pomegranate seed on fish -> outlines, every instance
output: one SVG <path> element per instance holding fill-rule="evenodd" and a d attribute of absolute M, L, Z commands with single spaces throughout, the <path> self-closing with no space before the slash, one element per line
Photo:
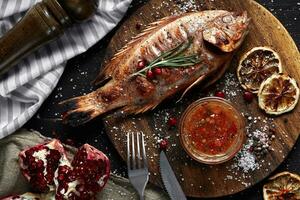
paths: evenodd
<path fill-rule="evenodd" d="M 161 140 L 159 144 L 160 150 L 166 150 L 168 146 L 168 141 L 166 139 L 162 139 L 164 140 Z"/>
<path fill-rule="evenodd" d="M 143 69 L 146 65 L 146 61 L 144 60 L 140 60 L 138 63 L 137 67 L 139 70 Z"/>
<path fill-rule="evenodd" d="M 245 101 L 250 102 L 253 100 L 254 95 L 250 92 L 246 91 L 245 93 L 244 91 L 243 97 Z"/>
<path fill-rule="evenodd" d="M 148 79 L 153 79 L 154 78 L 154 74 L 152 70 L 148 70 L 146 75 Z"/>
<path fill-rule="evenodd" d="M 215 94 L 215 96 L 221 98 L 225 98 L 225 93 L 221 91 L 217 91 Z"/>
<path fill-rule="evenodd" d="M 176 126 L 177 122 L 177 119 L 173 117 L 170 117 L 168 121 L 168 125 L 171 126 Z"/>
<path fill-rule="evenodd" d="M 160 68 L 155 68 L 154 71 L 155 75 L 159 75 L 162 74 L 162 69 Z"/>

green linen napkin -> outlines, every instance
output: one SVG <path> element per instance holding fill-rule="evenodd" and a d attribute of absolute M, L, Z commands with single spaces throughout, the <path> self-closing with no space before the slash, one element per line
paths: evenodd
<path fill-rule="evenodd" d="M 22 194 L 30 191 L 29 185 L 21 173 L 18 162 L 18 155 L 20 151 L 28 147 L 34 146 L 39 143 L 42 143 L 46 140 L 50 140 L 50 138 L 46 138 L 37 132 L 24 130 L 20 130 L 15 133 L 1 140 L 0 141 L 0 198 L 6 196 L 13 194 Z M 111 174 L 110 179 L 103 190 L 97 195 L 97 199 L 110 200 L 139 199 L 137 194 L 127 179 Z M 162 200 L 169 199 L 165 193 L 160 189 L 150 184 L 149 183 L 145 191 L 145 200 Z M 70 146 L 64 145 L 68 155 L 72 155 L 77 149 Z"/>

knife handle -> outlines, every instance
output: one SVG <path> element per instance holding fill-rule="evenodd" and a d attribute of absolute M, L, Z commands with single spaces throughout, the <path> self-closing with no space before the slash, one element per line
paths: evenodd
<path fill-rule="evenodd" d="M 66 29 L 76 23 L 84 21 L 88 19 L 96 12 L 98 5 L 98 0 L 43 0 L 42 2 L 38 3 L 31 8 L 19 22 L 0 39 L 0 76 L 5 73 L 17 64 L 25 57 L 46 44 L 56 39 L 63 34 Z"/>

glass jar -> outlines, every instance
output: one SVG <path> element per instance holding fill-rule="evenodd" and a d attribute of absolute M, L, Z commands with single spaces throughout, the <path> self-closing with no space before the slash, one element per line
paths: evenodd
<path fill-rule="evenodd" d="M 215 97 L 206 97 L 208 98 L 203 98 L 193 103 L 186 109 L 181 118 L 179 127 L 180 129 L 180 140 L 183 147 L 187 154 L 197 161 L 206 164 L 217 164 L 225 162 L 233 158 L 242 147 L 245 139 L 245 122 L 244 118 L 231 102 L 221 98 Z"/>

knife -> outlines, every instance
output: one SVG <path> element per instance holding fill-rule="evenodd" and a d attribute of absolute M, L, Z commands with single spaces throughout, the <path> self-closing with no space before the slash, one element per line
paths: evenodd
<path fill-rule="evenodd" d="M 177 180 L 175 175 L 171 167 L 164 151 L 161 151 L 160 156 L 160 170 L 163 182 L 166 189 L 171 199 L 172 200 L 186 200 L 185 194 L 184 193 L 178 181 Z"/>

